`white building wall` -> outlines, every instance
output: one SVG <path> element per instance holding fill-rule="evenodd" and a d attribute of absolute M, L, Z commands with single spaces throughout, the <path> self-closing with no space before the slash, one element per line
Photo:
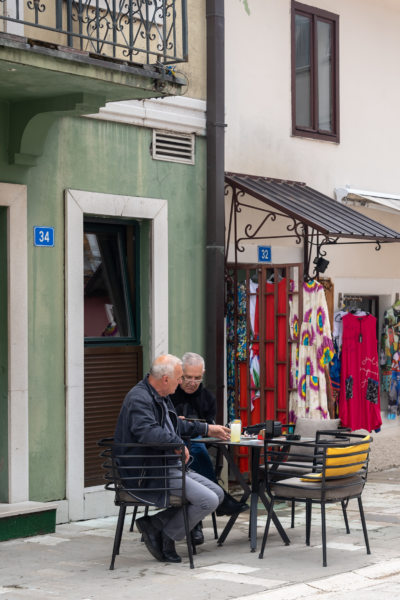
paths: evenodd
<path fill-rule="evenodd" d="M 400 3 L 396 0 L 310 0 L 305 3 L 339 15 L 339 52 L 340 144 L 292 136 L 291 83 L 291 0 L 249 0 L 250 15 L 246 14 L 242 2 L 226 2 L 226 170 L 300 181 L 333 198 L 335 188 L 348 184 L 363 189 L 395 194 L 400 194 L 400 181 L 398 141 L 400 137 L 400 79 L 398 75 L 398 58 L 400 54 Z M 337 291 L 350 292 L 367 288 L 369 294 L 385 295 L 386 301 L 394 299 L 394 294 L 400 290 L 399 244 L 392 244 L 376 252 L 373 245 L 348 245 L 328 250 L 329 267 L 325 274 L 336 282 L 335 299 L 337 303 Z M 362 212 L 400 232 L 400 213 L 363 208 Z"/>

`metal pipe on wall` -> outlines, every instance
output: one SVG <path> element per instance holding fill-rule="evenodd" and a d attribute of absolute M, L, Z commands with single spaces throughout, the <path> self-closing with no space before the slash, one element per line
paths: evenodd
<path fill-rule="evenodd" d="M 224 328 L 224 244 L 225 228 L 224 205 L 224 118 L 225 114 L 224 81 L 224 0 L 206 0 L 207 39 L 207 199 L 206 264 L 205 304 L 206 310 L 206 353 L 207 387 L 215 394 L 217 401 L 217 421 L 222 423 L 224 408 L 223 404 L 224 398 L 225 349 Z"/>

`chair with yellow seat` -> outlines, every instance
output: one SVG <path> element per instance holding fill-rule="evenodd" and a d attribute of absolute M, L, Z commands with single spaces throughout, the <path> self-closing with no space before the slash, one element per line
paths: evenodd
<path fill-rule="evenodd" d="M 332 434 L 332 440 L 329 439 L 329 434 L 324 432 L 324 439 L 313 443 L 314 455 L 313 467 L 311 472 L 297 477 L 292 477 L 278 481 L 274 480 L 274 470 L 284 463 L 289 467 L 297 458 L 299 449 L 304 443 L 292 441 L 290 447 L 278 441 L 268 440 L 265 446 L 265 484 L 266 490 L 271 499 L 270 507 L 266 524 L 259 558 L 263 558 L 269 530 L 273 508 L 276 500 L 304 502 L 306 506 L 306 544 L 310 546 L 311 509 L 313 504 L 319 504 L 321 508 L 323 566 L 327 566 L 326 535 L 326 513 L 325 508 L 327 504 L 341 503 L 346 523 L 346 531 L 349 533 L 346 511 L 348 501 L 353 498 L 357 498 L 367 554 L 370 550 L 366 525 L 361 497 L 367 477 L 371 437 L 347 432 L 341 437 L 337 438 L 337 432 Z M 291 454 L 293 446 L 297 446 L 296 452 Z"/>

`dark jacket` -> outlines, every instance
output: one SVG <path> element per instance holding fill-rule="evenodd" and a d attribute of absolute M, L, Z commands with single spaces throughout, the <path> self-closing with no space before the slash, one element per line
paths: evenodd
<path fill-rule="evenodd" d="M 190 394 L 186 392 L 179 386 L 174 394 L 171 395 L 171 400 L 178 415 L 184 416 L 188 418 L 199 418 L 203 419 L 210 424 L 214 424 L 216 416 L 216 399 L 201 383 L 199 387 L 194 393 Z"/>
<path fill-rule="evenodd" d="M 190 437 L 206 434 L 207 426 L 203 423 L 184 421 L 178 418 L 169 396 L 163 399 L 149 383 L 147 376 L 130 390 L 124 400 L 118 419 L 114 436 L 116 454 L 120 456 L 119 460 L 121 477 L 126 479 L 127 488 L 135 490 L 130 493 L 139 499 L 159 507 L 168 506 L 169 498 L 168 493 L 154 490 L 154 488 L 166 487 L 166 481 L 159 477 L 166 472 L 153 468 L 164 464 L 165 459 L 153 457 L 161 451 L 155 447 L 131 448 L 117 447 L 118 443 L 150 443 L 156 445 L 160 443 L 183 443 L 182 437 Z M 171 432 L 166 425 L 166 416 L 167 410 L 175 432 Z M 134 469 L 130 471 L 123 467 L 143 467 L 139 469 Z M 150 474 L 152 479 L 142 479 Z M 154 467 L 149 470 L 145 467 Z M 136 458 L 130 458 L 134 454 Z M 167 453 L 171 454 L 171 449 Z"/>

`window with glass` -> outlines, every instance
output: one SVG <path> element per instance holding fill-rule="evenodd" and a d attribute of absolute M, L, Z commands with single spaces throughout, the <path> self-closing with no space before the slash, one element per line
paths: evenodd
<path fill-rule="evenodd" d="M 339 17 L 324 10 L 298 3 L 292 0 L 292 134 L 339 142 L 338 61 L 338 39 Z"/>
<path fill-rule="evenodd" d="M 139 341 L 138 314 L 138 227 L 136 223 L 121 226 L 117 225 L 92 222 L 85 222 L 83 246 L 84 254 L 84 330 L 85 342 L 96 341 L 129 340 L 134 343 Z"/>

